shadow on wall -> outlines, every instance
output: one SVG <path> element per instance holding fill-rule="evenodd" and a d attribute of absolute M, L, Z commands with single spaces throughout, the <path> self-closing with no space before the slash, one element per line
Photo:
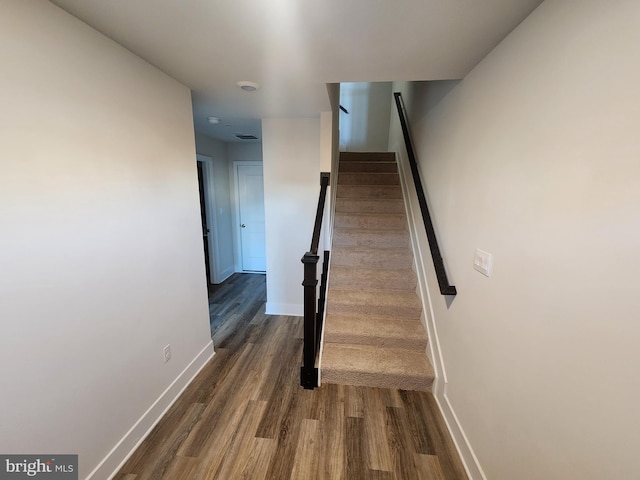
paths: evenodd
<path fill-rule="evenodd" d="M 427 111 L 430 111 L 436 108 L 462 80 L 437 80 L 435 81 L 412 82 L 406 84 L 406 89 L 403 93 L 404 104 L 409 118 L 409 124 L 417 126 L 420 121 L 420 127 L 425 130 L 429 128 L 426 124 L 427 116 L 420 114 L 421 108 L 419 111 L 419 117 L 415 117 L 412 106 L 419 105 Z"/>

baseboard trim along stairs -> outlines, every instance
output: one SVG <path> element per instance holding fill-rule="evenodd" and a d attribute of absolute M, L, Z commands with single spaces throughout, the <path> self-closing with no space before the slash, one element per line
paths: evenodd
<path fill-rule="evenodd" d="M 321 373 L 321 382 L 363 386 L 430 391 L 434 378 L 434 372 L 426 353 L 428 339 L 421 320 L 422 306 L 416 290 L 417 281 L 413 266 L 413 259 L 404 204 L 394 153 L 364 153 L 344 152 L 340 154 L 331 262 L 331 271 L 327 297 L 327 305 Z"/>

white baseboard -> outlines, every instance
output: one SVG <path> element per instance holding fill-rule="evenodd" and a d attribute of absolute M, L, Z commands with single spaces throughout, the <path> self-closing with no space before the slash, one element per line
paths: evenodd
<path fill-rule="evenodd" d="M 438 395 L 434 390 L 434 396 L 459 454 L 469 480 L 487 480 L 487 479 L 463 429 L 451 404 L 446 393 L 446 384 Z"/>
<path fill-rule="evenodd" d="M 216 283 L 222 283 L 232 275 L 234 274 L 236 270 L 235 271 L 234 265 L 231 265 L 220 273 L 218 278 L 216 279 Z"/>
<path fill-rule="evenodd" d="M 265 308 L 265 313 L 269 315 L 301 316 L 304 316 L 304 309 L 303 304 L 286 304 L 270 302 L 267 302 Z"/>
<path fill-rule="evenodd" d="M 86 480 L 100 480 L 113 478 L 124 464 L 182 393 L 200 371 L 214 355 L 213 343 L 211 340 L 148 409 L 113 448 L 90 474 L 86 478 Z"/>

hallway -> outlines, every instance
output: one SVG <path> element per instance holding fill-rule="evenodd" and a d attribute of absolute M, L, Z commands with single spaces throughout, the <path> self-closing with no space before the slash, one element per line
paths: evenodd
<path fill-rule="evenodd" d="M 431 393 L 333 385 L 327 384 L 312 392 L 299 387 L 299 373 L 302 345 L 302 318 L 264 315 L 265 275 L 237 274 L 210 292 L 210 309 L 216 354 L 118 473 L 114 480 L 170 479 L 174 480 L 225 479 L 241 478 L 278 480 L 287 479 L 467 479 L 443 422 Z"/>

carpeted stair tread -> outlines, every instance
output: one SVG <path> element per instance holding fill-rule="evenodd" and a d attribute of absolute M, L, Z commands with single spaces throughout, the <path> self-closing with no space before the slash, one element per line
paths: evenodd
<path fill-rule="evenodd" d="M 355 161 L 360 162 L 366 161 L 367 162 L 373 162 L 377 161 L 384 162 L 395 162 L 395 154 L 392 152 L 341 152 L 339 159 L 340 163 L 345 162 Z"/>
<path fill-rule="evenodd" d="M 331 261 L 332 267 L 341 265 L 348 266 L 356 266 L 400 269 L 405 268 L 411 268 L 413 264 L 413 256 L 411 251 L 408 247 L 394 248 L 379 248 L 363 246 L 339 246 L 334 244 L 331 253 Z"/>
<path fill-rule="evenodd" d="M 346 172 L 364 172 L 393 173 L 397 172 L 397 165 L 395 162 L 375 161 L 353 161 L 349 162 L 341 162 L 339 165 L 339 172 L 343 173 Z"/>
<path fill-rule="evenodd" d="M 419 316 L 422 310 L 420 301 L 414 291 L 375 289 L 365 289 L 357 287 L 340 288 L 331 286 L 327 304 L 327 312 L 331 313 L 385 315 L 393 317 L 408 317 Z"/>
<path fill-rule="evenodd" d="M 409 233 L 405 230 L 384 230 L 362 229 L 336 229 L 334 232 L 333 244 L 339 246 L 365 246 L 383 248 L 387 247 L 400 248 L 408 248 L 410 245 Z"/>
<path fill-rule="evenodd" d="M 387 230 L 391 229 L 402 230 L 407 228 L 407 221 L 404 213 L 351 213 L 337 212 L 335 216 L 334 228 L 339 229 L 372 229 Z"/>
<path fill-rule="evenodd" d="M 390 322 L 388 318 L 369 315 L 354 315 L 332 314 L 327 316 L 325 325 L 325 342 L 334 343 L 367 345 L 392 348 L 403 348 L 425 352 L 427 344 L 427 337 L 423 326 L 419 317 L 403 319 Z"/>
<path fill-rule="evenodd" d="M 367 173 L 355 172 L 351 173 L 347 172 L 348 173 L 339 173 L 338 178 L 338 185 L 399 185 L 399 176 L 397 172 L 393 173 Z"/>
<path fill-rule="evenodd" d="M 410 268 L 385 268 L 360 266 L 356 268 L 352 266 L 333 265 L 331 269 L 331 287 L 338 288 L 344 288 L 355 287 L 367 289 L 407 290 L 411 292 L 415 292 L 417 282 L 417 278 L 414 271 Z"/>
<path fill-rule="evenodd" d="M 338 197 L 336 200 L 336 213 L 378 213 L 401 214 L 405 214 L 404 203 L 402 199 L 394 199 L 344 198 Z"/>
<path fill-rule="evenodd" d="M 322 382 L 409 390 L 429 391 L 433 383 L 434 373 L 424 352 L 420 352 L 404 349 L 384 348 L 362 345 L 347 345 L 331 343 L 325 343 L 322 361 Z"/>
<path fill-rule="evenodd" d="M 379 199 L 403 199 L 400 185 L 343 185 L 337 184 L 337 198 L 356 198 Z"/>

